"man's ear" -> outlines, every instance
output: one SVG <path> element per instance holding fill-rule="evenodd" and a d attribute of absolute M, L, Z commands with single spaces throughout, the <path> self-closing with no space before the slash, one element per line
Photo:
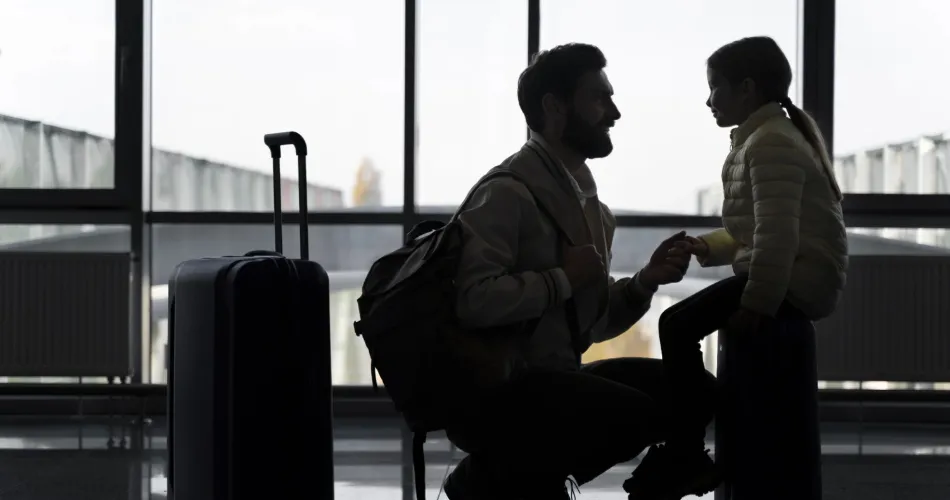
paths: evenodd
<path fill-rule="evenodd" d="M 551 93 L 546 93 L 542 99 L 542 108 L 547 115 L 559 116 L 563 114 L 563 105 L 559 99 Z"/>

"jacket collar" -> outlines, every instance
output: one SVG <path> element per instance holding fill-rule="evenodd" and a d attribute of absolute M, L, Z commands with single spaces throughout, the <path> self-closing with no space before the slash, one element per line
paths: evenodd
<path fill-rule="evenodd" d="M 745 142 L 752 133 L 769 120 L 778 116 L 785 117 L 785 112 L 781 105 L 775 102 L 771 102 L 764 105 L 754 112 L 740 125 L 732 130 L 730 133 L 732 147 L 735 148 Z"/>
<path fill-rule="evenodd" d="M 568 174 L 567 177 L 572 187 L 577 194 L 579 199 L 585 199 L 597 196 L 597 187 L 592 174 L 589 168 L 586 164 L 582 164 L 572 173 L 567 167 L 562 158 L 557 155 L 546 140 L 538 133 L 531 131 L 529 140 L 534 142 L 550 155 L 553 161 Z"/>
<path fill-rule="evenodd" d="M 580 203 L 573 179 L 561 162 L 544 145 L 533 139 L 529 139 L 518 153 L 511 158 L 502 168 L 508 168 L 518 174 L 528 186 L 543 210 L 547 212 L 568 239 L 571 245 L 591 244 L 592 239 L 585 215 Z M 597 202 L 595 197 L 588 202 Z"/>

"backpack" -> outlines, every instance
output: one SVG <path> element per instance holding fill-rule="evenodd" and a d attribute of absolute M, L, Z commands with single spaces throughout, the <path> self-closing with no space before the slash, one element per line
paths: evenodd
<path fill-rule="evenodd" d="M 423 443 L 428 432 L 445 429 L 451 420 L 454 402 L 462 400 L 473 391 L 502 384 L 521 365 L 520 354 L 541 318 L 509 325 L 477 330 L 460 328 L 456 316 L 456 275 L 463 247 L 463 229 L 458 217 L 479 187 L 488 180 L 503 176 L 513 177 L 529 187 L 517 173 L 496 166 L 473 187 L 448 223 L 424 220 L 410 231 L 403 246 L 377 260 L 370 268 L 357 301 L 360 318 L 355 324 L 355 332 L 365 342 L 371 358 L 373 387 L 378 391 L 377 370 L 395 407 L 403 416 L 413 434 L 413 463 L 417 500 L 425 500 Z M 544 215 L 548 215 L 542 204 L 535 200 Z M 566 310 L 574 313 L 573 303 Z"/>

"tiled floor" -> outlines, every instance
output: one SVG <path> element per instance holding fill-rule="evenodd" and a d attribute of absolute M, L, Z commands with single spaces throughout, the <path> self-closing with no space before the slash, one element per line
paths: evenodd
<path fill-rule="evenodd" d="M 57 421 L 19 418 L 15 421 L 0 420 L 0 500 L 157 500 L 166 498 L 164 425 L 160 422 L 147 422 L 142 426 L 129 421 Z M 950 427 L 864 427 L 861 431 L 851 426 L 827 426 L 823 433 L 826 500 L 851 499 L 870 500 L 898 498 L 911 500 L 950 499 Z M 383 500 L 403 499 L 400 431 L 395 425 L 384 426 L 362 422 L 338 422 L 335 444 L 336 498 L 342 500 Z M 446 440 L 436 437 L 427 442 L 427 498 L 436 500 L 442 479 L 462 455 L 451 450 Z M 635 464 L 627 464 L 616 468 L 582 489 L 580 497 L 592 500 L 626 499 L 619 486 Z"/>

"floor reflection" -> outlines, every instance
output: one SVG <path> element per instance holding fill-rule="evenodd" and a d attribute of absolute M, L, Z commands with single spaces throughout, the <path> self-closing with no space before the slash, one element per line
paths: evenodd
<path fill-rule="evenodd" d="M 15 420 L 0 419 L 0 500 L 157 500 L 166 498 L 165 457 L 166 443 L 163 419 L 142 421 L 122 419 L 45 420 L 19 418 Z M 822 433 L 827 500 L 884 498 L 875 493 L 914 491 L 914 499 L 950 499 L 950 427 L 825 425 Z M 402 497 L 405 468 L 401 462 L 401 432 L 395 421 L 361 422 L 340 421 L 336 423 L 334 443 L 336 498 L 344 500 L 389 500 Z M 427 471 L 427 499 L 437 499 L 442 479 L 463 456 L 442 436 L 435 435 L 426 443 Z M 581 496 L 588 499 L 621 500 L 627 497 L 618 487 L 636 465 L 636 461 L 617 467 L 581 489 Z"/>

